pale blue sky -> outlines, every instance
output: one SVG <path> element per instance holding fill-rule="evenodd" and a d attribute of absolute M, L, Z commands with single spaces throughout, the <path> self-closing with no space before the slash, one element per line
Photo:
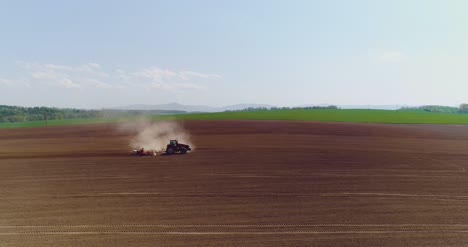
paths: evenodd
<path fill-rule="evenodd" d="M 137 104 L 157 104 L 173 102 L 218 106 L 242 103 L 261 103 L 287 106 L 325 103 L 345 105 L 420 104 L 457 105 L 468 100 L 468 1 L 444 0 L 380 0 L 266 1 L 222 1 L 218 0 L 168 1 L 87 1 L 7 1 L 0 0 L 0 104 L 95 108 Z"/>

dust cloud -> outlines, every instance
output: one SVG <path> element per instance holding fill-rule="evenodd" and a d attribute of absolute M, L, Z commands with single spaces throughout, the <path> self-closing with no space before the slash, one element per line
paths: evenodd
<path fill-rule="evenodd" d="M 161 121 L 153 122 L 142 120 L 141 121 L 121 123 L 117 126 L 119 130 L 125 133 L 134 134 L 135 136 L 131 139 L 129 144 L 132 149 L 139 149 L 143 148 L 147 150 L 153 150 L 157 152 L 164 151 L 170 140 L 177 139 L 181 143 L 190 145 L 193 151 L 194 147 L 190 139 L 190 134 L 179 123 L 172 121 Z"/>

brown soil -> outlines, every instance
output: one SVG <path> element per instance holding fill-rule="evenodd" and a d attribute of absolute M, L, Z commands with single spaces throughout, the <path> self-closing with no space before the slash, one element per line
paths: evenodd
<path fill-rule="evenodd" d="M 129 155 L 129 135 L 118 131 L 114 125 L 91 125 L 26 129 L 0 130 L 0 246 L 361 246 L 468 246 L 468 126 L 390 125 L 264 121 L 195 121 L 184 123 L 196 145 L 195 151 L 187 155 L 136 157 Z"/>

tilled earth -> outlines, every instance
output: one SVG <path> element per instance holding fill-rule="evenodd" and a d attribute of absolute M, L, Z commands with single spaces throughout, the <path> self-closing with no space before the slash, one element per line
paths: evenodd
<path fill-rule="evenodd" d="M 115 125 L 92 125 L 0 130 L 0 246 L 468 246 L 468 126 L 402 125 L 390 125 L 264 121 L 195 121 L 182 123 L 192 135 L 195 151 L 186 155 L 143 157 L 130 156 L 128 143 L 133 136 L 120 132 Z"/>

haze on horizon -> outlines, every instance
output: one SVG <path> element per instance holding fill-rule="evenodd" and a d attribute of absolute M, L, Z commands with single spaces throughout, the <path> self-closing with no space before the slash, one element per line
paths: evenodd
<path fill-rule="evenodd" d="M 468 63 L 468 17 L 465 13 L 468 8 L 468 2 L 460 0 L 390 0 L 270 1 L 205 1 L 154 1 L 150 0 L 132 1 L 30 1 L 0 1 L 0 26 L 2 33 L 0 46 L 0 104 L 7 105 L 95 108 L 140 104 L 159 104 L 178 102 L 183 104 L 221 106 L 243 103 L 252 103 L 290 106 L 310 104 L 363 105 L 413 105 L 434 104 L 455 106 L 468 100 L 468 74 L 466 70 Z"/>

